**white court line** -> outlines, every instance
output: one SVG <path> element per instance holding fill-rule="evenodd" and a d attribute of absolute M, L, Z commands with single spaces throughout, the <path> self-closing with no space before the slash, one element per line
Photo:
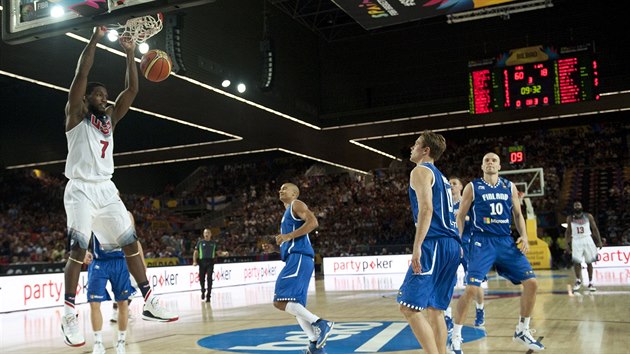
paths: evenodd
<path fill-rule="evenodd" d="M 361 346 L 354 351 L 356 352 L 366 352 L 373 353 L 377 352 L 404 329 L 409 325 L 406 323 L 393 323 L 366 342 Z"/>

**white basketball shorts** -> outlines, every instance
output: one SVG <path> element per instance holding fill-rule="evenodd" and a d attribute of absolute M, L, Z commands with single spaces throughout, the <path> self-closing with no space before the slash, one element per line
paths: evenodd
<path fill-rule="evenodd" d="M 572 258 L 574 263 L 580 263 L 584 262 L 588 264 L 592 263 L 597 261 L 598 251 L 597 253 L 597 248 L 592 238 L 593 237 L 580 237 L 578 238 L 573 238 L 572 243 Z"/>
<path fill-rule="evenodd" d="M 123 247 L 136 241 L 135 230 L 127 210 L 119 196 L 117 188 L 111 180 L 99 182 L 87 182 L 75 179 L 70 179 L 66 186 L 64 196 L 64 204 L 67 216 L 67 226 L 72 245 L 77 242 L 81 248 L 87 249 L 92 231 L 96 234 L 104 250 L 108 251 L 117 248 Z"/>

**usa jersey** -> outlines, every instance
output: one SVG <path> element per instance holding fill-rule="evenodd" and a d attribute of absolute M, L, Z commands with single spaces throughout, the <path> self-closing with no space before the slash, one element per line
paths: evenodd
<path fill-rule="evenodd" d="M 283 242 L 280 246 L 281 256 L 282 260 L 286 260 L 289 254 L 300 253 L 314 258 L 315 254 L 310 241 L 308 234 L 305 234 L 288 241 Z M 282 218 L 280 229 L 281 234 L 287 234 L 297 229 L 303 225 L 305 221 L 300 219 L 292 213 L 292 202 L 286 210 Z"/>
<path fill-rule="evenodd" d="M 590 238 L 592 234 L 589 219 L 586 213 L 583 213 L 581 217 L 577 217 L 573 216 L 571 220 L 571 236 L 574 238 L 586 238 L 586 237 Z"/>
<path fill-rule="evenodd" d="M 121 259 L 125 259 L 125 255 L 121 248 L 114 249 L 110 251 L 105 251 L 95 235 L 92 233 L 92 252 L 95 259 L 102 260 Z"/>
<path fill-rule="evenodd" d="M 430 227 L 425 238 L 450 237 L 460 240 L 454 213 L 454 205 L 451 191 L 451 187 L 448 181 L 434 165 L 429 163 L 422 163 L 417 166 L 429 169 L 433 175 L 432 196 L 433 214 L 432 212 Z M 418 202 L 416 193 L 410 184 L 408 189 L 414 224 L 418 224 Z"/>
<path fill-rule="evenodd" d="M 465 220 L 463 234 L 461 235 L 461 239 L 463 243 L 470 243 L 471 231 L 471 210 L 469 210 L 467 215 L 469 216 L 468 220 Z M 461 201 L 459 201 L 454 203 L 454 212 L 456 218 L 459 211 Z"/>
<path fill-rule="evenodd" d="M 512 183 L 504 178 L 499 177 L 497 184 L 493 186 L 481 178 L 475 179 L 472 183 L 473 190 L 472 215 L 472 220 L 473 224 L 472 229 L 473 235 L 498 236 L 511 236 L 512 212 L 513 207 L 512 198 Z"/>
<path fill-rule="evenodd" d="M 78 125 L 66 133 L 68 145 L 68 152 L 65 169 L 65 176 L 70 179 L 79 179 L 87 181 L 101 181 L 111 179 L 114 170 L 113 153 L 114 144 L 113 135 L 113 128 L 111 119 L 108 115 L 98 116 L 88 113 Z"/>

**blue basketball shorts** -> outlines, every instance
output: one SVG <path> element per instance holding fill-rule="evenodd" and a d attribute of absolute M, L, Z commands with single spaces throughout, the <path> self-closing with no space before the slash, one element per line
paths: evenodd
<path fill-rule="evenodd" d="M 468 263 L 470 255 L 470 249 L 471 245 L 470 241 L 467 242 L 463 241 L 462 244 L 463 253 L 463 257 L 461 263 L 463 267 L 465 272 L 467 272 L 468 268 Z"/>
<path fill-rule="evenodd" d="M 299 303 L 306 307 L 308 289 L 314 270 L 314 259 L 308 255 L 297 254 L 289 254 L 285 262 L 285 266 L 279 275 L 275 285 L 274 301 L 286 301 Z"/>
<path fill-rule="evenodd" d="M 426 238 L 422 245 L 422 253 L 420 259 L 422 273 L 414 274 L 411 264 L 398 293 L 397 302 L 403 305 L 416 310 L 422 310 L 429 307 L 445 311 L 449 306 L 456 281 L 456 273 L 461 260 L 461 245 L 455 238 Z"/>
<path fill-rule="evenodd" d="M 466 278 L 467 284 L 479 286 L 490 270 L 493 264 L 496 266 L 497 273 L 503 277 L 509 280 L 516 285 L 522 283 L 522 281 L 535 277 L 532 267 L 525 255 L 519 250 L 511 237 L 507 236 L 473 236 L 471 243 L 468 267 L 468 273 Z"/>
<path fill-rule="evenodd" d="M 116 302 L 127 300 L 135 293 L 135 289 L 131 286 L 130 277 L 126 262 L 124 258 L 117 259 L 101 260 L 94 259 L 88 268 L 88 285 L 87 294 L 88 302 L 102 302 L 112 300 L 106 288 L 107 281 L 110 281 L 112 290 Z"/>

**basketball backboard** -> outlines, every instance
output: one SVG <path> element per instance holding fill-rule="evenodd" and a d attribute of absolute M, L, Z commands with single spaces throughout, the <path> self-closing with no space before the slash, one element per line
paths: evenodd
<path fill-rule="evenodd" d="M 184 8 L 196 6 L 214 2 L 214 0 L 76 0 L 1 0 L 3 8 L 2 13 L 2 38 L 6 43 L 15 44 L 28 42 L 98 25 L 106 25 L 112 23 L 123 23 L 128 19 L 149 14 L 166 13 Z M 89 16 L 81 16 L 70 9 L 77 6 L 87 9 L 94 8 Z"/>
<path fill-rule="evenodd" d="M 528 169 L 499 171 L 500 176 L 508 179 L 516 186 L 519 193 L 519 198 L 521 199 L 521 203 L 525 202 L 526 219 L 535 219 L 535 213 L 530 198 L 533 197 L 541 197 L 545 195 L 545 189 L 544 172 L 543 168 L 532 168 Z"/>
<path fill-rule="evenodd" d="M 513 170 L 500 171 L 499 175 L 506 178 L 515 184 L 520 193 L 521 192 L 525 194 L 522 196 L 526 198 L 531 197 L 541 197 L 545 195 L 544 171 L 543 168 L 531 168 L 527 169 Z"/>

